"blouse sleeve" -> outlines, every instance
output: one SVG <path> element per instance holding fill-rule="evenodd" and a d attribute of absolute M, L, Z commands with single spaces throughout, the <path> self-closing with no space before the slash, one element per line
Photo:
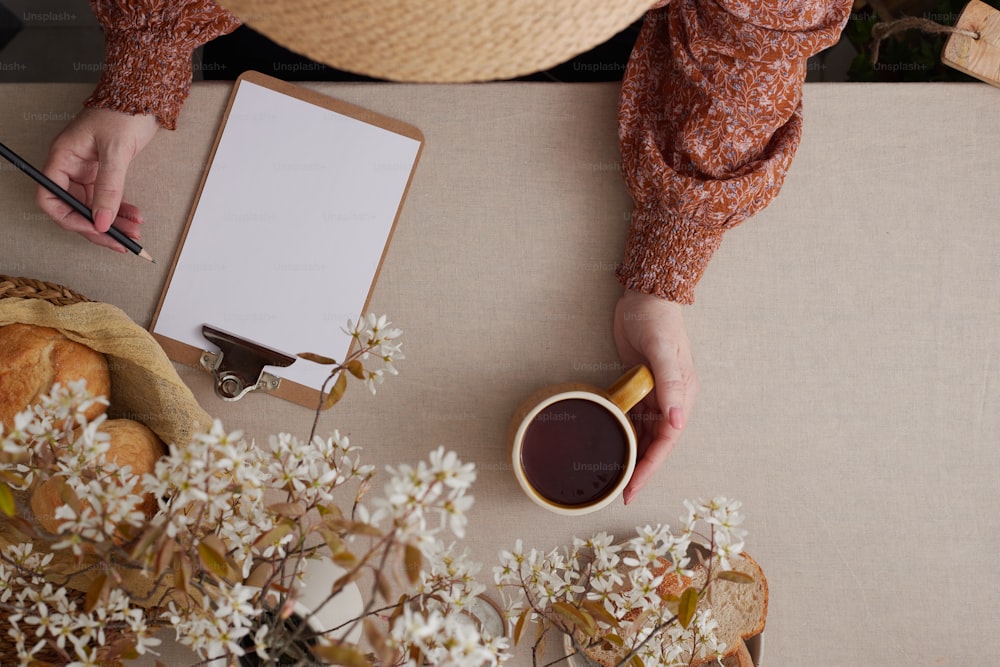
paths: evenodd
<path fill-rule="evenodd" d="M 802 120 L 801 90 L 805 78 L 807 58 L 835 42 L 849 16 L 852 0 L 673 0 L 666 7 L 648 13 L 625 74 L 619 111 L 622 171 L 635 203 L 618 278 L 626 287 L 682 303 L 693 303 L 695 286 L 725 232 L 766 206 L 779 190 L 801 136 Z"/>
<path fill-rule="evenodd" d="M 240 21 L 210 0 L 91 0 L 91 6 L 105 32 L 105 61 L 97 88 L 85 102 L 85 106 L 110 109 L 127 113 L 155 115 L 162 127 L 174 130 L 178 116 L 189 90 L 192 77 L 192 54 L 197 47 L 240 26 Z"/>

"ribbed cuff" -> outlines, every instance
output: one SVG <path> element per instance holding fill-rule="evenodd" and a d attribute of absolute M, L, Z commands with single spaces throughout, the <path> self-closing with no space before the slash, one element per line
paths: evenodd
<path fill-rule="evenodd" d="M 667 219 L 658 211 L 636 208 L 631 215 L 631 223 L 627 237 L 624 260 L 616 272 L 618 279 L 626 288 L 661 297 L 678 303 L 689 304 L 694 303 L 694 290 L 712 256 L 721 243 L 724 230 L 702 227 L 685 220 Z"/>
<path fill-rule="evenodd" d="M 85 106 L 109 109 L 135 115 L 154 115 L 165 129 L 175 129 L 176 122 L 191 85 L 193 47 L 165 42 L 151 31 L 106 31 L 105 46 L 105 62 L 100 80 L 94 92 L 85 102 Z"/>

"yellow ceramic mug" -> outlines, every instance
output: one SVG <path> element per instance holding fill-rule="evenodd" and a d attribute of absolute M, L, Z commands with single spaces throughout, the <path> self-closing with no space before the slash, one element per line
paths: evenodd
<path fill-rule="evenodd" d="M 567 383 L 549 386 L 537 392 L 524 402 L 511 420 L 509 439 L 514 474 L 523 490 L 537 504 L 553 512 L 566 515 L 586 514 L 605 507 L 621 494 L 630 479 L 637 460 L 637 437 L 626 413 L 653 389 L 653 377 L 647 367 L 640 365 L 629 370 L 607 390 L 580 383 Z"/>

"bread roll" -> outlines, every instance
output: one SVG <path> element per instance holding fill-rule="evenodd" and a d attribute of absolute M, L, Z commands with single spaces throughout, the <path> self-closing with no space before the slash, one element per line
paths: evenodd
<path fill-rule="evenodd" d="M 129 419 L 107 420 L 97 430 L 106 433 L 110 436 L 110 447 L 105 458 L 122 466 L 131 465 L 131 474 L 137 476 L 154 472 L 156 462 L 166 452 L 161 440 L 145 425 Z M 47 531 L 57 534 L 60 521 L 55 519 L 55 511 L 62 503 L 59 490 L 61 481 L 55 478 L 50 478 L 37 487 L 31 497 L 30 502 L 36 521 Z M 157 499 L 151 494 L 147 494 L 139 507 L 150 519 L 157 510 Z"/>
<path fill-rule="evenodd" d="M 55 329 L 26 324 L 16 323 L 0 327 L 0 421 L 6 431 L 12 429 L 15 415 L 36 403 L 58 382 L 65 386 L 70 382 L 85 379 L 89 394 L 108 397 L 110 393 L 110 377 L 107 362 L 103 355 L 86 346 L 70 340 Z M 105 412 L 107 406 L 95 403 L 85 413 L 89 421 Z"/>

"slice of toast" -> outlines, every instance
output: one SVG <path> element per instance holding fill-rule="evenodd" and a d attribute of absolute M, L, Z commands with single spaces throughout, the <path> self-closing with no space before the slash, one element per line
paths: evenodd
<path fill-rule="evenodd" d="M 739 557 L 731 560 L 732 569 L 748 575 L 753 579 L 753 583 L 738 583 L 717 579 L 709 589 L 708 598 L 698 607 L 711 609 L 713 618 L 719 623 L 715 637 L 726 645 L 723 662 L 726 667 L 754 667 L 744 640 L 761 632 L 765 626 L 768 603 L 768 589 L 766 579 L 758 563 L 744 552 Z M 698 589 L 704 586 L 708 570 L 702 565 L 693 567 L 693 574 L 689 581 L 686 577 L 679 585 L 677 576 L 666 576 L 658 591 L 662 597 L 668 594 L 678 595 L 690 585 Z M 604 667 L 613 667 L 627 654 L 626 649 L 606 650 L 599 646 L 587 650 L 587 657 Z M 707 665 L 713 661 L 714 656 L 690 662 L 693 666 Z M 684 655 L 683 663 L 688 664 L 691 655 Z"/>

